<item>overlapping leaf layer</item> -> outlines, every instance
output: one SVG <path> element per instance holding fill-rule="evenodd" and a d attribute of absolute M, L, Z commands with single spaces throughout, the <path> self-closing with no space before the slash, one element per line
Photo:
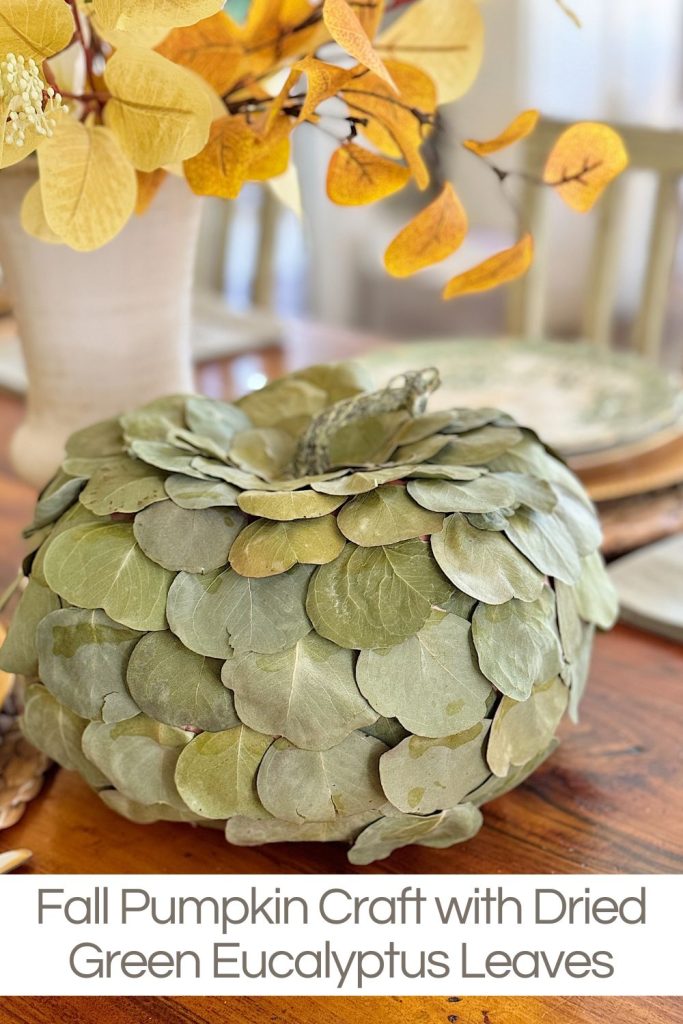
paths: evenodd
<path fill-rule="evenodd" d="M 567 710 L 575 717 L 585 684 L 595 628 L 609 628 L 616 615 L 616 602 L 598 551 L 600 535 L 593 508 L 574 475 L 532 434 L 495 409 L 426 412 L 419 374 L 372 395 L 360 368 L 318 366 L 277 381 L 235 403 L 175 395 L 72 436 L 61 471 L 38 501 L 25 568 L 28 579 L 0 663 L 30 680 L 23 727 L 29 739 L 67 769 L 78 770 L 109 806 L 135 821 L 171 820 L 226 824 L 227 839 L 237 844 L 308 840 L 348 840 L 351 862 L 364 865 L 410 843 L 442 848 L 470 838 L 481 826 L 479 806 L 518 785 L 554 749 L 557 726 Z"/>

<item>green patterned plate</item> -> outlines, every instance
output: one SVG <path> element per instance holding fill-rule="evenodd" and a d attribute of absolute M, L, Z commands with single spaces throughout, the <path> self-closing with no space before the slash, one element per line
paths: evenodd
<path fill-rule="evenodd" d="M 500 408 L 539 433 L 545 441 L 566 456 L 596 452 L 635 441 L 672 426 L 683 415 L 683 395 L 678 381 L 636 355 L 608 352 L 583 342 L 526 342 L 513 339 L 427 340 L 396 345 L 368 353 L 362 360 L 380 385 L 401 371 L 433 365 L 439 369 L 444 384 L 432 400 L 432 409 L 462 406 Z"/>

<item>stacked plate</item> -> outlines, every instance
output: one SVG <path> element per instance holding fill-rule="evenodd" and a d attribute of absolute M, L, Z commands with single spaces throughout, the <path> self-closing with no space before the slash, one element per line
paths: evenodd
<path fill-rule="evenodd" d="M 526 342 L 515 339 L 475 339 L 463 340 L 411 342 L 372 351 L 364 360 L 379 384 L 404 370 L 436 365 L 444 383 L 436 397 L 441 406 L 492 406 L 506 411 L 533 429 L 574 468 L 603 512 L 606 526 L 614 522 L 615 530 L 606 529 L 606 548 L 611 554 L 628 549 L 668 532 L 661 521 L 660 501 L 666 496 L 667 512 L 664 517 L 672 528 L 683 528 L 683 489 L 681 493 L 681 524 L 676 525 L 671 514 L 669 489 L 683 485 L 683 394 L 680 381 L 636 355 L 605 351 L 585 342 Z M 634 528 L 624 529 L 624 520 L 635 519 Z"/>

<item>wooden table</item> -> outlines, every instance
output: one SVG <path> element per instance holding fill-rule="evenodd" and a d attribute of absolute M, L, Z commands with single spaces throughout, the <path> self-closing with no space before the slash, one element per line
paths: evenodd
<path fill-rule="evenodd" d="M 520 789 L 486 807 L 484 828 L 473 841 L 448 851 L 409 848 L 365 869 L 350 866 L 341 845 L 282 844 L 249 849 L 227 846 L 219 832 L 170 824 L 136 826 L 111 813 L 75 774 L 60 771 L 51 774 L 43 792 L 16 826 L 0 836 L 0 848 L 29 847 L 35 856 L 25 870 L 35 872 L 207 873 L 276 872 L 570 873 L 680 872 L 683 862 L 683 648 L 631 628 L 621 626 L 597 640 L 592 676 L 579 726 L 562 728 L 563 743 L 556 755 Z M 465 999 L 456 1004 L 443 999 L 383 1000 L 321 999 L 283 1000 L 91 1000 L 10 1000 L 0 1004 L 0 1021 L 14 1022 L 139 1021 L 200 1022 L 348 1022 L 370 1017 L 395 1024 L 457 1021 L 461 1024 L 592 1024 L 656 1024 L 683 1021 L 681 1000 Z M 206 365 L 199 374 L 198 388 L 214 396 L 242 393 L 253 373 L 274 374 L 324 358 L 359 352 L 369 339 L 295 325 L 289 328 L 283 347 Z M 19 529 L 28 518 L 33 497 L 29 488 L 12 478 L 4 450 L 0 457 L 0 586 L 14 574 L 20 551 Z M 22 413 L 19 400 L 0 395 L 0 437 L 5 444 Z"/>

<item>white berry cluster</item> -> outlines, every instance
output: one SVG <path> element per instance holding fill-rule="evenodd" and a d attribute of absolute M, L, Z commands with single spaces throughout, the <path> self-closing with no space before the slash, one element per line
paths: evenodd
<path fill-rule="evenodd" d="M 34 132 L 41 137 L 51 137 L 56 123 L 55 114 L 62 105 L 61 96 L 51 87 L 47 87 L 43 80 L 38 66 L 34 60 L 9 53 L 4 60 L 0 61 L 0 112 L 4 113 L 6 124 L 4 143 L 21 148 L 26 142 L 27 132 Z"/>

